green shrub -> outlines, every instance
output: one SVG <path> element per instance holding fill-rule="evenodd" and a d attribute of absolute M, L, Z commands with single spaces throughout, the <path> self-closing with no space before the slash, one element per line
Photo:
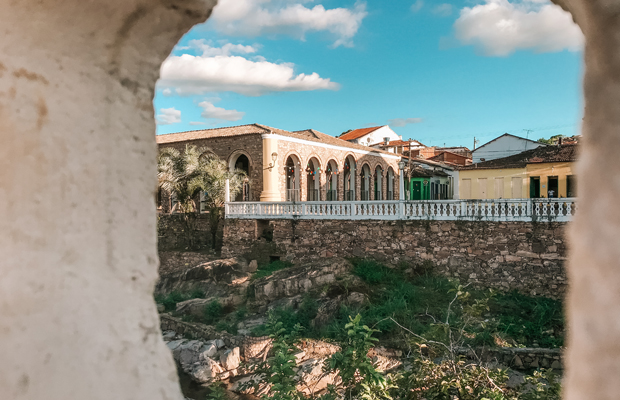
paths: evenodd
<path fill-rule="evenodd" d="M 502 400 L 515 399 L 515 393 L 509 391 L 504 387 L 508 377 L 506 370 L 492 369 L 473 364 L 467 364 L 463 361 L 455 361 L 449 360 L 436 364 L 427 359 L 417 359 L 414 364 L 411 372 L 405 375 L 398 384 L 403 396 L 399 398 L 415 400 L 450 400 L 454 399 L 465 400 Z"/>
<path fill-rule="evenodd" d="M 497 315 L 498 323 L 497 329 L 508 337 L 512 338 L 519 343 L 530 346 L 535 343 L 542 347 L 561 347 L 564 343 L 564 320 L 562 302 L 542 297 L 531 297 L 515 292 L 504 294 L 499 294 L 490 303 L 491 313 Z"/>
<path fill-rule="evenodd" d="M 269 276 L 274 272 L 287 268 L 292 267 L 293 263 L 286 261 L 277 260 L 265 265 L 259 266 L 257 270 L 252 277 L 252 279 L 257 279 Z"/>
<path fill-rule="evenodd" d="M 205 305 L 203 315 L 204 313 L 204 319 L 205 323 L 210 324 L 214 323 L 222 316 L 223 312 L 223 306 L 216 300 L 214 300 Z"/>
<path fill-rule="evenodd" d="M 373 260 L 362 259 L 364 260 L 353 260 L 354 268 L 354 274 L 361 278 L 365 282 L 372 285 L 383 283 L 388 283 L 395 275 L 391 270 Z"/>

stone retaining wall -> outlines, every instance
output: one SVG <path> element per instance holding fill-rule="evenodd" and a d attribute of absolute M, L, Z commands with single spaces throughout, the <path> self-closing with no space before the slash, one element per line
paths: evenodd
<path fill-rule="evenodd" d="M 191 236 L 187 234 L 188 228 L 185 222 L 183 214 L 168 214 L 162 213 L 158 215 L 157 223 L 158 245 L 158 251 L 186 251 L 211 250 L 213 242 L 209 217 L 209 213 L 191 214 L 187 217 L 195 219 L 192 224 Z M 219 251 L 221 247 L 221 240 L 224 221 L 221 218 L 216 237 L 216 244 L 215 248 Z"/>
<path fill-rule="evenodd" d="M 564 268 L 567 251 L 567 244 L 565 238 L 566 223 L 514 222 L 417 221 L 276 220 L 272 221 L 227 219 L 224 228 L 222 256 L 226 257 L 239 256 L 264 262 L 280 257 L 296 263 L 334 257 L 368 257 L 387 264 L 395 265 L 402 262 L 417 264 L 427 261 L 433 264 L 436 272 L 471 283 L 475 286 L 505 290 L 515 289 L 531 295 L 543 295 L 554 298 L 563 298 L 567 288 L 567 280 Z M 274 232 L 269 235 L 264 235 L 265 231 Z"/>
<path fill-rule="evenodd" d="M 562 349 L 532 348 L 485 348 L 481 349 L 475 349 L 475 354 L 473 349 L 463 349 L 459 353 L 465 356 L 472 361 L 495 362 L 514 369 L 521 370 L 543 368 L 563 369 L 562 353 Z"/>

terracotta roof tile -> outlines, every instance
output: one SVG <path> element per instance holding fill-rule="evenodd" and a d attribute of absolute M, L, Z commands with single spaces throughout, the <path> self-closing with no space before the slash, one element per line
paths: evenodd
<path fill-rule="evenodd" d="M 271 132 L 275 134 L 321 143 L 384 154 L 395 156 L 395 154 L 378 149 L 349 142 L 323 133 L 312 129 L 301 130 L 292 132 L 259 124 L 251 124 L 238 126 L 199 130 L 159 135 L 155 136 L 157 144 L 164 144 L 219 137 L 225 137 L 246 135 L 253 134 L 263 134 Z"/>
<path fill-rule="evenodd" d="M 165 134 L 156 136 L 156 142 L 159 144 L 173 143 L 200 139 L 204 139 L 216 137 L 224 137 L 237 136 L 251 134 L 257 134 L 268 133 L 269 130 L 257 124 L 248 124 L 250 125 L 245 125 L 230 127 L 207 129 Z"/>
<path fill-rule="evenodd" d="M 382 127 L 383 126 L 379 126 L 375 127 L 363 128 L 350 131 L 338 137 L 339 139 L 347 141 L 350 140 L 354 140 L 366 135 Z"/>
<path fill-rule="evenodd" d="M 460 167 L 459 170 L 486 169 L 497 169 L 524 168 L 527 164 L 538 163 L 565 162 L 570 162 L 577 161 L 579 145 L 564 145 L 558 146 L 552 145 L 550 146 L 543 146 L 510 156 Z"/>

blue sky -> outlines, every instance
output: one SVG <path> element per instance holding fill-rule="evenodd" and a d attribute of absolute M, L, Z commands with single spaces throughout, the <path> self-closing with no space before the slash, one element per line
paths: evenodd
<path fill-rule="evenodd" d="M 536 139 L 557 134 L 577 134 L 582 113 L 581 86 L 583 37 L 567 14 L 545 0 L 424 1 L 420 0 L 221 0 L 208 22 L 197 26 L 184 36 L 163 66 L 154 101 L 158 134 L 252 123 L 259 123 L 287 130 L 314 129 L 336 136 L 349 129 L 388 124 L 405 139 L 414 138 L 428 145 L 473 146 L 474 136 L 483 143 L 505 132 Z"/>

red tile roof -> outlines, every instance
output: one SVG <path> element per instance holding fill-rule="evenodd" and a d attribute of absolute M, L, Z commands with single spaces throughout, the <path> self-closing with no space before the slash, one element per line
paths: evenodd
<path fill-rule="evenodd" d="M 367 151 L 395 156 L 395 154 L 379 149 L 352 143 L 320 132 L 313 129 L 309 129 L 298 131 L 288 131 L 259 124 L 251 124 L 245 125 L 183 132 L 159 135 L 155 136 L 157 144 L 164 144 L 219 137 L 226 137 L 256 134 L 274 133 L 279 135 L 332 145 Z"/>
<path fill-rule="evenodd" d="M 458 168 L 461 170 L 482 169 L 497 169 L 524 168 L 527 164 L 540 163 L 565 162 L 570 162 L 577 161 L 579 145 L 548 145 L 529 150 L 510 156 L 469 165 Z"/>
<path fill-rule="evenodd" d="M 348 141 L 349 140 L 354 140 L 364 136 L 382 127 L 383 126 L 376 126 L 378 127 L 374 127 L 358 129 L 350 131 L 338 137 L 339 139 Z"/>

